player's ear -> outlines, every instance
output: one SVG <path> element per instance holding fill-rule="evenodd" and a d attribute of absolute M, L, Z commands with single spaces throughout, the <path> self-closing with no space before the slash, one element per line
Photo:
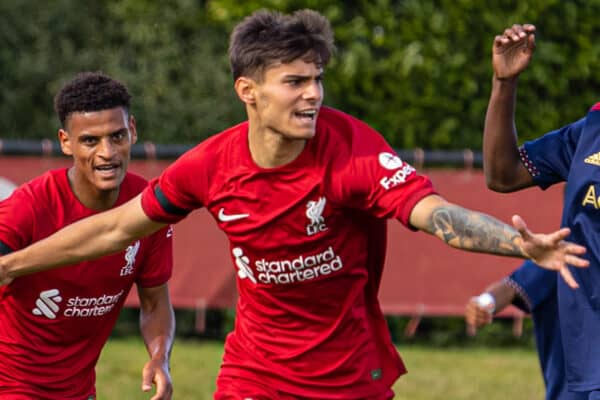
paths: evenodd
<path fill-rule="evenodd" d="M 234 88 L 237 94 L 241 101 L 248 105 L 255 104 L 255 91 L 256 83 L 253 79 L 246 77 L 242 76 L 237 79 L 234 84 Z"/>
<path fill-rule="evenodd" d="M 61 148 L 62 152 L 66 155 L 72 155 L 70 136 L 68 132 L 65 130 L 61 128 L 58 132 L 58 138 Z"/>
<path fill-rule="evenodd" d="M 134 116 L 130 114 L 128 122 L 128 128 L 130 136 L 130 140 L 131 144 L 135 144 L 137 141 L 137 136 L 136 121 Z"/>

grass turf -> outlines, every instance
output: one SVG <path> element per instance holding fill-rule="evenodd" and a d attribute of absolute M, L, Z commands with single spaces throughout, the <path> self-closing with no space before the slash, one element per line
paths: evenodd
<path fill-rule="evenodd" d="M 543 384 L 535 351 L 518 348 L 432 348 L 421 346 L 400 346 L 400 352 L 410 372 L 398 380 L 394 388 L 396 395 L 395 400 L 430 400 L 441 399 L 448 400 L 543 399 Z M 97 385 L 98 399 L 148 399 L 152 396 L 141 391 L 141 370 L 148 357 L 140 338 L 111 339 L 107 344 L 97 365 Z M 223 344 L 219 342 L 181 339 L 177 338 L 173 352 L 171 362 L 175 399 L 211 400 L 215 385 L 215 378 L 219 367 Z"/>

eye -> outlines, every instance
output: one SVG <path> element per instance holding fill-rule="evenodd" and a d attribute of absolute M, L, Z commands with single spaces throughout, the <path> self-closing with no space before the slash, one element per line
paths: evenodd
<path fill-rule="evenodd" d="M 96 138 L 92 136 L 81 137 L 81 142 L 85 145 L 91 146 L 95 145 L 98 141 L 97 138 Z"/>
<path fill-rule="evenodd" d="M 124 129 L 123 131 L 115 132 L 115 133 L 111 135 L 113 141 L 118 142 L 119 142 L 125 139 L 127 133 Z"/>

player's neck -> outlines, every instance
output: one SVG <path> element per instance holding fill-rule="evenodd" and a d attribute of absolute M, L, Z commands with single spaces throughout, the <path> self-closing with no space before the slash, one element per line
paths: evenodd
<path fill-rule="evenodd" d="M 261 168 L 275 168 L 289 163 L 296 159 L 303 150 L 306 144 L 306 140 L 298 139 L 293 139 L 287 138 L 279 132 L 275 132 L 269 129 L 253 129 L 249 127 L 248 143 L 251 156 L 254 162 Z"/>
<path fill-rule="evenodd" d="M 119 190 L 99 190 L 88 183 L 87 185 L 84 180 L 77 176 L 72 167 L 68 171 L 68 179 L 71 190 L 80 203 L 91 210 L 100 211 L 108 210 L 113 207 L 117 200 L 119 195 Z"/>

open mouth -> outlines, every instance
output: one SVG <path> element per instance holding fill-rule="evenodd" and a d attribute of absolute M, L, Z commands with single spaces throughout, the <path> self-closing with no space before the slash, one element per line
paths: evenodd
<path fill-rule="evenodd" d="M 317 110 L 315 109 L 310 109 L 312 110 L 307 110 L 299 111 L 294 113 L 294 116 L 302 120 L 307 121 L 312 121 L 316 119 L 317 114 Z"/>
<path fill-rule="evenodd" d="M 103 165 L 99 165 L 94 167 L 95 170 L 103 174 L 112 174 L 116 172 L 120 167 L 120 165 L 118 164 L 107 164 Z"/>

